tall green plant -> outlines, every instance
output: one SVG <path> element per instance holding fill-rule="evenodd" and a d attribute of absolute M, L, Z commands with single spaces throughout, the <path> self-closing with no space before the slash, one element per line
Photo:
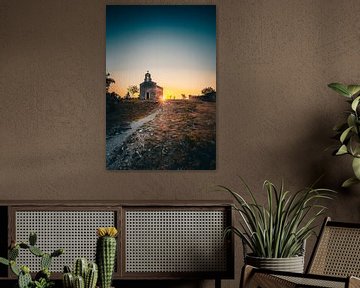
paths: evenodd
<path fill-rule="evenodd" d="M 219 186 L 230 193 L 237 202 L 232 206 L 240 214 L 240 228 L 233 226 L 226 229 L 225 233 L 233 232 L 235 235 L 239 236 L 252 252 L 253 256 L 271 258 L 285 258 L 300 255 L 305 240 L 313 233 L 316 226 L 314 223 L 317 218 L 324 213 L 326 207 L 318 204 L 318 200 L 325 199 L 331 199 L 331 195 L 334 191 L 327 189 L 323 189 L 305 188 L 295 193 L 284 190 L 283 182 L 279 189 L 267 179 L 263 184 L 267 194 L 267 205 L 264 206 L 258 203 L 253 193 L 247 184 L 242 180 L 246 190 L 251 198 L 250 202 L 245 200 L 241 195 L 224 186 Z"/>
<path fill-rule="evenodd" d="M 360 96 L 360 85 L 346 85 L 339 83 L 332 83 L 327 86 L 339 94 L 345 97 L 350 105 L 350 110 L 346 112 L 347 117 L 346 122 L 340 124 L 334 127 L 334 131 L 336 131 L 339 141 L 339 145 L 334 153 L 337 156 L 349 154 L 353 157 L 352 164 L 353 171 L 354 173 L 354 177 L 352 177 L 343 182 L 342 186 L 345 187 L 360 183 L 360 110 L 359 106 Z"/>

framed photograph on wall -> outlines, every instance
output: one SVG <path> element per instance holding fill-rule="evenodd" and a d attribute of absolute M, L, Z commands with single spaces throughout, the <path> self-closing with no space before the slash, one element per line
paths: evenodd
<path fill-rule="evenodd" d="M 106 10 L 106 169 L 111 170 L 216 170 L 216 5 L 107 5 Z"/>

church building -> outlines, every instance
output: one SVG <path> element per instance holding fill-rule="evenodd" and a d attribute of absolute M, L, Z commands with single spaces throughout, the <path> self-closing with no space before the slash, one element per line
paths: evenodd
<path fill-rule="evenodd" d="M 140 100 L 149 100 L 158 101 L 162 99 L 163 97 L 163 88 L 157 85 L 155 81 L 154 83 L 151 78 L 151 75 L 148 70 L 145 76 L 144 82 L 140 84 Z"/>

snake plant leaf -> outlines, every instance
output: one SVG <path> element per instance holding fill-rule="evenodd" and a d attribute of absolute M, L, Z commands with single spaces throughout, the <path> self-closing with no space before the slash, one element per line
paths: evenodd
<path fill-rule="evenodd" d="M 356 111 L 357 108 L 360 100 L 360 96 L 356 97 L 352 102 L 351 107 L 353 111 Z"/>
<path fill-rule="evenodd" d="M 347 188 L 353 185 L 358 184 L 360 183 L 360 180 L 355 177 L 351 177 L 353 178 L 350 178 L 343 182 L 342 185 L 343 188 Z"/>
<path fill-rule="evenodd" d="M 341 143 L 345 143 L 344 142 L 346 139 L 350 131 L 352 130 L 353 126 L 348 127 L 341 135 L 340 138 Z"/>
<path fill-rule="evenodd" d="M 234 210 L 240 214 L 240 228 L 233 227 L 226 229 L 227 233 L 231 232 L 240 237 L 245 245 L 249 247 L 255 256 L 262 257 L 275 257 L 275 258 L 296 256 L 301 254 L 303 243 L 313 232 L 314 227 L 313 222 L 324 211 L 323 207 L 316 204 L 316 200 L 326 199 L 330 199 L 330 194 L 335 191 L 324 189 L 305 188 L 293 193 L 285 190 L 282 184 L 279 189 L 269 181 L 265 181 L 263 186 L 266 191 L 267 201 L 266 205 L 261 205 L 251 198 L 252 202 L 248 202 L 237 193 L 225 187 L 221 187 L 233 196 L 237 202 L 234 206 Z M 312 219 L 308 213 L 310 210 L 315 212 Z M 245 190 L 249 189 L 246 186 Z"/>
<path fill-rule="evenodd" d="M 342 145 L 338 150 L 335 155 L 343 155 L 348 153 L 348 149 L 347 149 L 346 145 Z"/>
<path fill-rule="evenodd" d="M 328 87 L 332 89 L 341 95 L 347 97 L 347 98 L 351 98 L 351 95 L 349 91 L 348 90 L 347 86 L 340 83 L 331 83 L 327 85 L 329 86 Z"/>
<path fill-rule="evenodd" d="M 355 177 L 360 180 L 360 158 L 354 157 L 353 159 L 352 166 L 354 173 Z"/>
<path fill-rule="evenodd" d="M 348 84 L 347 89 L 351 96 L 353 96 L 360 92 L 360 85 L 349 85 Z"/>

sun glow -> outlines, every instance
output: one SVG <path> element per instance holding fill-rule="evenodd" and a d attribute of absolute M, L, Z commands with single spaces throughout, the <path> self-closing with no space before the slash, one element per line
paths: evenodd
<path fill-rule="evenodd" d="M 173 99 L 174 95 L 175 96 L 173 91 L 166 89 L 164 95 L 164 99 Z"/>

